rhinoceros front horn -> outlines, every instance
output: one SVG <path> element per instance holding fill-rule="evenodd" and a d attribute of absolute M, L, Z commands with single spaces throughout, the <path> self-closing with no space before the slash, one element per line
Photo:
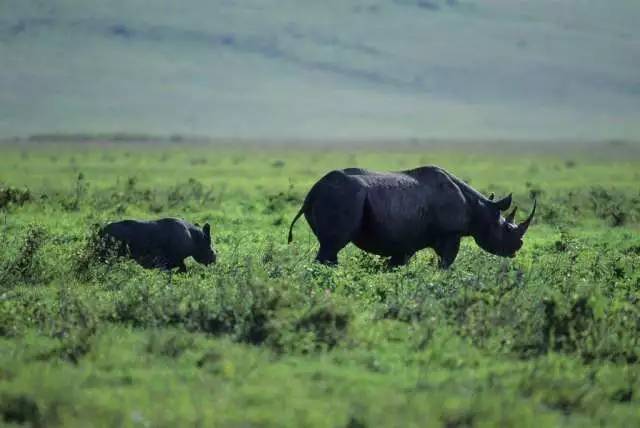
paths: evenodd
<path fill-rule="evenodd" d="M 520 231 L 521 235 L 525 234 L 530 224 L 530 223 L 534 216 L 536 209 L 536 201 L 534 198 L 534 204 L 531 212 L 527 219 L 518 225 L 518 230 Z"/>

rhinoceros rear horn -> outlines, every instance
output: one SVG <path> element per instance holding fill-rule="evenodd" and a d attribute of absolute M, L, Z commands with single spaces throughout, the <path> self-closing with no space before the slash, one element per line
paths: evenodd
<path fill-rule="evenodd" d="M 527 219 L 518 225 L 518 230 L 520 231 L 521 235 L 525 234 L 530 224 L 530 223 L 534 216 L 536 210 L 536 206 L 537 204 L 535 198 L 534 200 L 534 204 L 531 212 Z"/>
<path fill-rule="evenodd" d="M 507 222 L 512 223 L 513 223 L 514 219 L 515 219 L 515 215 L 517 211 L 517 206 L 514 206 L 513 210 L 508 214 L 506 218 L 505 218 Z"/>
<path fill-rule="evenodd" d="M 504 198 L 497 201 L 493 202 L 493 205 L 501 211 L 505 211 L 506 210 L 510 207 L 512 200 L 512 194 L 510 194 Z"/>

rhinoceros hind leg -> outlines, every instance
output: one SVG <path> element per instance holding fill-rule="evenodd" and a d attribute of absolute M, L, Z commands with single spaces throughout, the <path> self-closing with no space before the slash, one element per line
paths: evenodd
<path fill-rule="evenodd" d="M 360 225 L 359 221 L 361 217 L 357 215 L 357 222 L 350 221 L 345 224 L 337 224 L 334 230 L 326 234 L 319 233 L 318 236 L 320 247 L 316 257 L 316 261 L 328 265 L 337 265 L 338 263 L 337 255 L 353 238 L 353 237 Z"/>
<path fill-rule="evenodd" d="M 338 262 L 337 257 L 337 253 L 343 248 L 335 248 L 335 246 L 325 245 L 323 247 L 322 243 L 315 260 L 319 263 L 332 266 L 337 265 Z"/>
<path fill-rule="evenodd" d="M 366 196 L 366 190 L 352 179 L 340 173 L 336 173 L 331 176 L 325 177 L 326 182 L 316 188 L 314 192 L 314 199 L 309 211 L 305 212 L 305 216 L 320 244 L 320 248 L 316 258 L 319 263 L 337 265 L 337 255 L 355 236 L 360 229 Z"/>

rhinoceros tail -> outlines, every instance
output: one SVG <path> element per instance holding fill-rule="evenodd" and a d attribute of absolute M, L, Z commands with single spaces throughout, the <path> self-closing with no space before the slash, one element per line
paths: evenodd
<path fill-rule="evenodd" d="M 305 202 L 299 211 L 294 218 L 290 226 L 288 237 L 288 244 L 292 243 L 293 238 L 292 231 L 294 225 L 299 218 L 304 212 L 306 207 L 306 200 Z"/>

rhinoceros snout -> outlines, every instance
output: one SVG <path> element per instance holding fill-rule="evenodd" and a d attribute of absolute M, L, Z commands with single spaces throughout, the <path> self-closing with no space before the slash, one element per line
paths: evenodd
<path fill-rule="evenodd" d="M 211 253 L 204 262 L 203 264 L 209 266 L 207 265 L 215 264 L 217 259 L 216 255 L 215 253 Z"/>

